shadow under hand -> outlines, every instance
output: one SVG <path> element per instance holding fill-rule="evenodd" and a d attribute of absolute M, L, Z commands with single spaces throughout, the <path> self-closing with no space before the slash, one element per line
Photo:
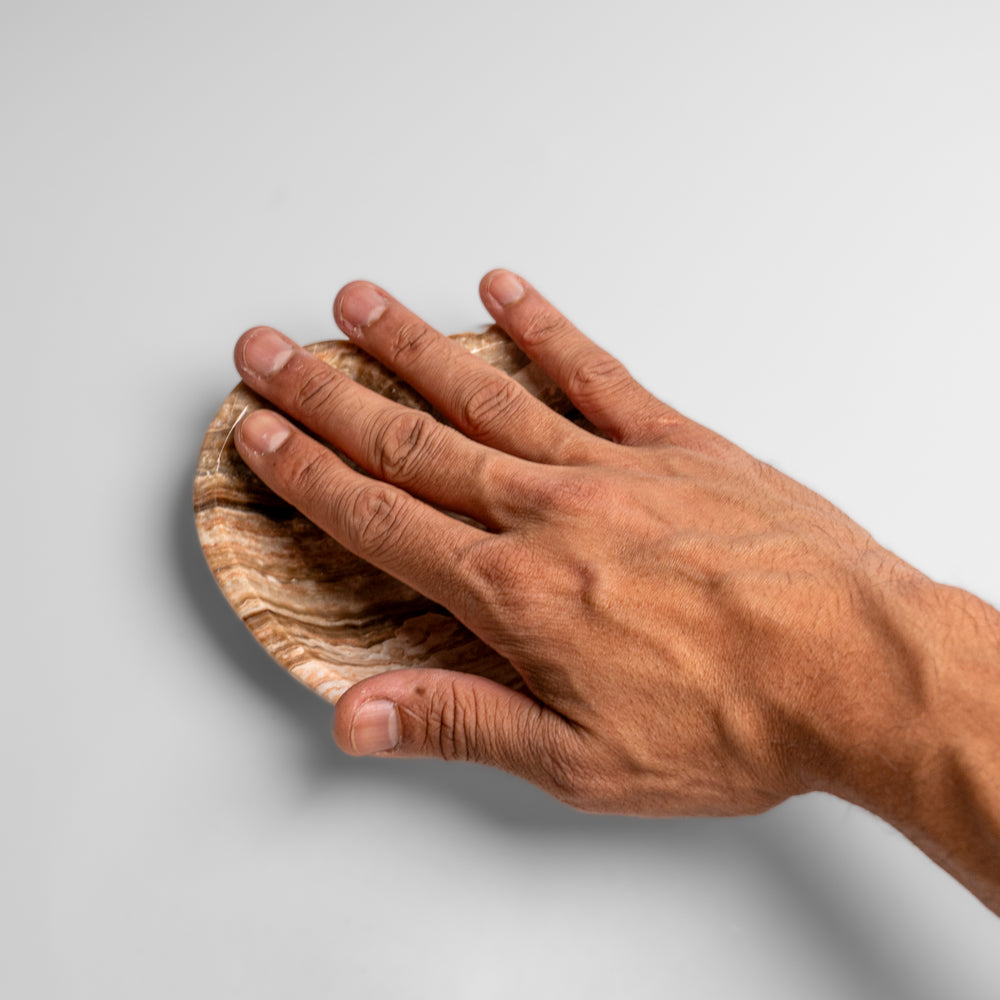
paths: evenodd
<path fill-rule="evenodd" d="M 254 638 L 221 592 L 205 560 L 195 528 L 191 498 L 191 482 L 189 478 L 179 482 L 172 512 L 170 551 L 174 558 L 174 569 L 193 612 L 204 633 L 213 645 L 220 662 L 269 699 L 283 708 L 299 723 L 297 727 L 305 734 L 317 732 L 317 738 L 329 739 L 326 727 L 316 731 L 315 720 L 328 714 L 328 707 L 286 675 Z"/>
<path fill-rule="evenodd" d="M 719 852 L 746 854 L 745 863 L 766 866 L 773 878 L 776 909 L 804 914 L 819 927 L 837 958 L 858 965 L 861 980 L 877 984 L 884 998 L 913 997 L 913 979 L 889 969 L 856 928 L 865 908 L 861 894 L 856 905 L 845 906 L 843 892 L 833 893 L 821 878 L 805 875 L 802 866 L 782 850 L 782 832 L 771 823 L 759 825 L 760 818 L 737 821 L 714 819 L 654 820 L 620 816 L 596 816 L 576 812 L 520 779 L 483 766 L 428 760 L 397 761 L 348 757 L 339 751 L 329 735 L 330 707 L 284 672 L 249 632 L 219 589 L 204 558 L 193 521 L 190 475 L 184 470 L 171 509 L 170 550 L 177 579 L 188 598 L 193 616 L 215 651 L 219 663 L 272 704 L 279 706 L 303 744 L 302 772 L 307 786 L 317 792 L 357 783 L 381 786 L 389 796 L 402 791 L 475 813 L 492 824 L 534 837 L 557 836 L 594 849 L 598 856 L 628 848 L 655 863 L 655 858 L 682 855 L 697 865 L 711 866 Z"/>
<path fill-rule="evenodd" d="M 243 684 L 251 686 L 288 718 L 304 750 L 302 768 L 308 784 L 316 788 L 330 786 L 343 787 L 345 783 L 372 783 L 385 786 L 388 792 L 406 787 L 411 793 L 416 785 L 422 795 L 455 800 L 497 822 L 525 826 L 569 829 L 576 824 L 580 816 L 524 782 L 481 766 L 448 764 L 434 760 L 397 761 L 348 757 L 339 751 L 330 734 L 331 707 L 287 674 L 255 639 L 221 592 L 206 562 L 197 534 L 192 509 L 190 472 L 179 479 L 171 509 L 170 552 L 178 582 L 187 597 L 195 620 L 212 646 L 218 662 Z"/>
<path fill-rule="evenodd" d="M 888 1000 L 931 1000 L 946 994 L 971 998 L 984 996 L 972 970 L 952 968 L 940 976 L 940 955 L 947 952 L 945 932 L 928 919 L 926 939 L 918 941 L 911 934 L 901 935 L 885 924 L 886 894 L 892 891 L 889 874 L 883 883 L 862 865 L 849 866 L 849 860 L 832 856 L 849 848 L 831 831 L 830 808 L 855 810 L 824 795 L 812 794 L 801 800 L 791 800 L 769 814 L 738 821 L 739 833 L 768 883 L 768 899 L 761 902 L 781 916 L 785 923 L 793 922 L 797 933 L 813 943 L 812 953 L 821 952 L 823 959 L 836 961 L 846 995 L 879 997 Z M 789 951 L 794 961 L 794 942 Z"/>

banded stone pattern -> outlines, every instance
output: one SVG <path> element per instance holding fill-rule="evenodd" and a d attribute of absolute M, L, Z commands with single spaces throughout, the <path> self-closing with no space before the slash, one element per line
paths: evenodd
<path fill-rule="evenodd" d="M 432 667 L 475 672 L 517 687 L 518 677 L 507 661 L 479 640 L 443 608 L 347 551 L 265 486 L 242 461 L 232 442 L 236 422 L 264 402 L 242 383 L 229 394 L 210 425 L 201 448 L 194 485 L 194 513 L 197 532 L 209 566 L 225 597 L 267 652 L 295 678 L 332 704 L 353 683 L 384 671 L 413 667 Z M 457 334 L 454 340 L 512 377 L 553 408 L 582 424 L 582 420 L 553 382 L 496 327 L 482 333 Z M 346 341 L 331 341 L 310 345 L 307 349 L 365 386 L 401 404 L 432 412 L 426 402 L 392 373 Z"/>

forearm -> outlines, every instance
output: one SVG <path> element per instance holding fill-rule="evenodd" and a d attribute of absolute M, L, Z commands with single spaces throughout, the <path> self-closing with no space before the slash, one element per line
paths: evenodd
<path fill-rule="evenodd" d="M 860 742 L 856 753 L 844 754 L 845 766 L 833 791 L 886 819 L 1000 916 L 1000 613 L 969 593 L 927 581 L 925 586 L 908 587 L 900 605 L 898 653 L 909 658 L 918 683 L 893 703 L 885 703 L 879 726 Z"/>

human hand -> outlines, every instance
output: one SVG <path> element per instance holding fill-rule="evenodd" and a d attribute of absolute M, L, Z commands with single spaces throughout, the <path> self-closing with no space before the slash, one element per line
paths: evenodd
<path fill-rule="evenodd" d="M 569 423 L 368 282 L 352 282 L 335 299 L 335 320 L 351 341 L 401 375 L 454 426 L 391 402 L 359 386 L 267 327 L 249 330 L 236 345 L 236 366 L 250 387 L 371 473 L 353 471 L 331 451 L 272 411 L 256 411 L 235 433 L 239 452 L 261 479 L 345 546 L 445 606 L 515 667 L 528 690 L 520 693 L 478 676 L 431 670 L 392 671 L 353 686 L 337 705 L 334 736 L 345 752 L 476 760 L 513 771 L 579 808 L 650 815 L 751 813 L 767 809 L 794 793 L 846 784 L 861 761 L 878 756 L 885 727 L 907 726 L 920 715 L 923 658 L 915 654 L 900 606 L 922 594 L 928 581 L 885 550 L 833 505 L 652 397 L 614 359 L 580 333 L 529 285 L 501 270 L 483 278 L 480 297 L 498 324 L 556 381 L 604 438 Z M 484 528 L 450 518 L 436 507 L 468 515 Z"/>

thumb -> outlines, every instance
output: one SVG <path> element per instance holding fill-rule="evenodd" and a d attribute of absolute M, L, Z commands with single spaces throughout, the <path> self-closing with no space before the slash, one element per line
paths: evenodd
<path fill-rule="evenodd" d="M 475 761 L 496 766 L 539 784 L 562 798 L 572 788 L 572 775 L 580 769 L 584 754 L 583 738 L 572 724 L 528 695 L 477 675 L 438 669 L 409 669 L 385 673 L 353 685 L 338 701 L 333 728 L 334 738 L 342 750 L 353 755 L 377 754 L 381 756 L 420 757 Z"/>

